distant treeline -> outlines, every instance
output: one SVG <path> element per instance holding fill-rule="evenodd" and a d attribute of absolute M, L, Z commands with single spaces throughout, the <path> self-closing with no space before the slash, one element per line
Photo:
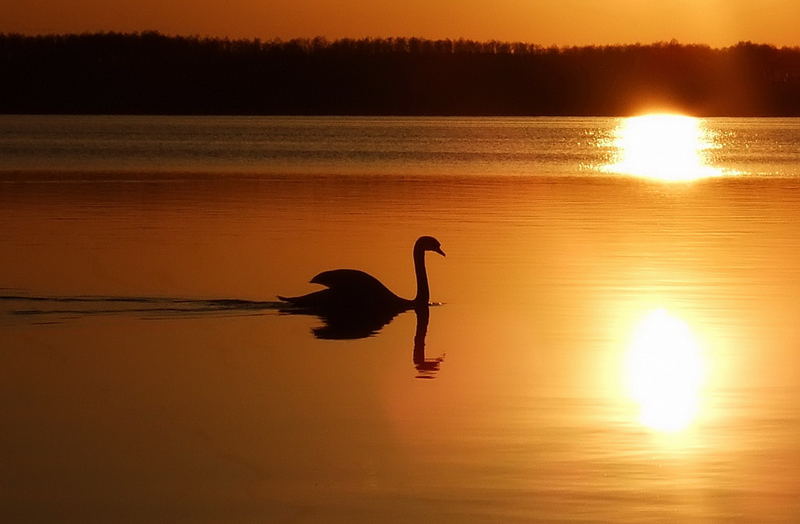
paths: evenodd
<path fill-rule="evenodd" d="M 396 38 L 328 41 L 322 38 L 282 41 L 238 40 L 165 36 L 153 31 L 133 34 L 108 33 L 36 36 L 0 34 L 0 113 L 21 113 L 377 115 L 622 115 L 653 108 L 680 110 L 699 115 L 764 116 L 800 116 L 800 48 L 778 48 L 746 42 L 724 48 L 670 43 L 555 48 L 522 43 Z"/>

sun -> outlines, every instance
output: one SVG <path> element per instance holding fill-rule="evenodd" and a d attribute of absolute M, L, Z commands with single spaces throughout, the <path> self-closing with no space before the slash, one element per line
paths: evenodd
<path fill-rule="evenodd" d="M 602 171 L 631 175 L 672 182 L 687 181 L 726 174 L 723 170 L 708 165 L 706 159 L 706 151 L 715 147 L 710 133 L 703 128 L 701 120 L 694 117 L 672 114 L 650 114 L 623 119 L 615 131 L 612 145 L 618 152 L 616 162 L 603 167 Z"/>
<path fill-rule="evenodd" d="M 640 423 L 652 429 L 665 432 L 677 432 L 689 426 L 697 415 L 700 397 L 700 389 L 704 379 L 705 369 L 700 347 L 688 325 L 663 309 L 657 309 L 646 315 L 635 330 L 627 357 L 627 382 L 630 395 L 640 408 Z"/>

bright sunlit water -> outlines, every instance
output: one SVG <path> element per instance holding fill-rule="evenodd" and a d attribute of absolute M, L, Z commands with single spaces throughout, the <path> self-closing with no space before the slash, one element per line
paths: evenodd
<path fill-rule="evenodd" d="M 660 115 L 629 119 L 513 118 L 0 117 L 0 405 L 2 416 L 1 520 L 11 522 L 647 522 L 794 522 L 800 517 L 800 232 L 800 119 L 705 119 Z M 347 339 L 315 317 L 280 312 L 274 296 L 311 292 L 310 278 L 325 268 L 365 269 L 403 297 L 415 294 L 410 246 L 422 234 L 437 236 L 448 256 L 428 255 L 432 302 L 428 317 L 406 311 L 367 338 Z"/>
<path fill-rule="evenodd" d="M 631 395 L 641 406 L 641 423 L 655 430 L 674 432 L 685 429 L 698 415 L 699 390 L 704 372 L 704 366 L 701 351 L 687 324 L 662 309 L 650 312 L 637 327 L 631 345 L 627 372 Z"/>
<path fill-rule="evenodd" d="M 663 181 L 685 182 L 702 178 L 727 174 L 737 174 L 732 170 L 712 165 L 707 151 L 716 147 L 723 147 L 714 142 L 714 132 L 706 127 L 703 121 L 697 118 L 679 115 L 658 114 L 632 117 L 622 120 L 615 131 L 613 140 L 609 145 L 617 149 L 617 162 L 602 167 L 606 172 L 645 177 Z"/>

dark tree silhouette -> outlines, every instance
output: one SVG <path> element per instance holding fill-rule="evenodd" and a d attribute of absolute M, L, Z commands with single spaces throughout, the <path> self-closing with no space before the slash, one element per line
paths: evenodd
<path fill-rule="evenodd" d="M 778 48 L 746 42 L 717 50 L 704 45 L 682 45 L 676 42 L 636 45 L 547 48 L 527 43 L 406 38 L 326 40 L 322 38 L 282 41 L 238 40 L 164 36 L 155 32 L 129 34 L 109 33 L 33 36 L 0 33 L 0 113 L 252 114 L 339 115 L 623 115 L 656 105 L 699 115 L 762 116 L 800 116 L 800 48 Z"/>

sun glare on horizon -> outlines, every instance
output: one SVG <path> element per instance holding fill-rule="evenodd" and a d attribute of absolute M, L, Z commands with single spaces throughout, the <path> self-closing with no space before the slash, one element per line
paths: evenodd
<path fill-rule="evenodd" d="M 674 433 L 687 428 L 697 416 L 700 402 L 700 389 L 704 379 L 705 367 L 700 346 L 686 323 L 663 309 L 651 311 L 642 319 L 636 329 L 627 355 L 626 374 L 629 396 L 639 405 L 639 421 L 646 427 L 663 432 Z"/>
<path fill-rule="evenodd" d="M 650 114 L 623 119 L 614 134 L 612 145 L 618 151 L 616 161 L 612 164 L 604 166 L 603 171 L 643 177 L 670 182 L 682 182 L 727 174 L 721 169 L 708 165 L 706 158 L 706 151 L 715 147 L 710 133 L 703 128 L 701 120 L 695 117 L 673 114 Z"/>

